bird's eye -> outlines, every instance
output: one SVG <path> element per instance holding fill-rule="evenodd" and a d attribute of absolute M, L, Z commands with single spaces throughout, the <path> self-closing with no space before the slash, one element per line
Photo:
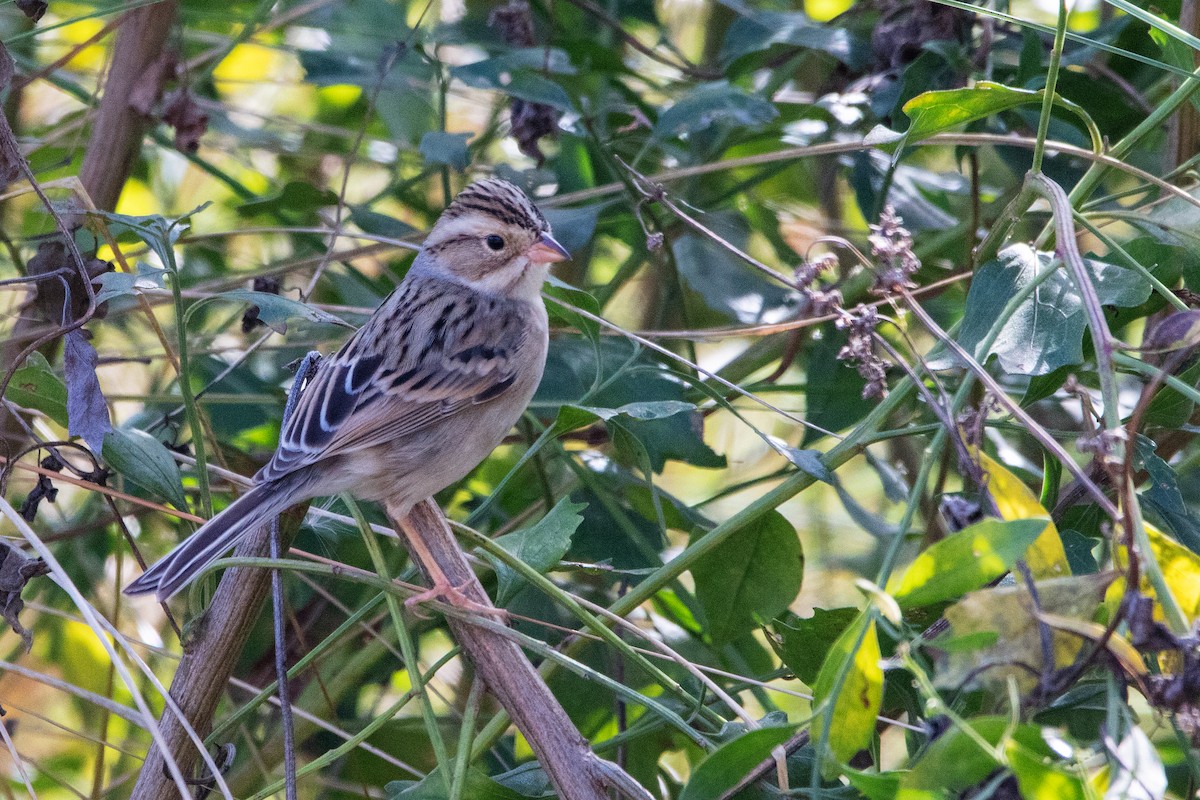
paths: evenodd
<path fill-rule="evenodd" d="M 504 238 L 497 234 L 493 234 L 486 237 L 485 242 L 490 249 L 494 251 L 499 251 L 504 248 L 505 244 Z"/>

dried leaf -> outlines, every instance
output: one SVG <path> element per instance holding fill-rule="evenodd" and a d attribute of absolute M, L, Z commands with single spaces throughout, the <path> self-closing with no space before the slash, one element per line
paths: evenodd
<path fill-rule="evenodd" d="M 42 499 L 55 503 L 58 490 L 53 484 L 49 476 L 43 474 L 39 474 L 34 488 L 26 498 L 19 510 L 19 514 L 28 522 L 33 522 Z M 41 461 L 41 466 L 45 469 L 58 472 L 65 466 L 55 455 L 51 454 Z"/>
<path fill-rule="evenodd" d="M 1058 625 L 1051 635 L 1053 665 L 1043 664 L 1041 630 L 1031 595 L 1025 587 L 1003 586 L 974 592 L 946 610 L 945 617 L 950 624 L 952 636 L 959 638 L 982 632 L 993 632 L 998 636 L 990 645 L 971 650 L 956 650 L 947 654 L 946 668 L 938 675 L 938 685 L 958 687 L 966 680 L 979 680 L 991 686 L 1004 686 L 1008 677 L 1012 676 L 1023 691 L 1029 690 L 1043 671 L 1067 666 L 1073 662 L 1085 644 L 1084 637 L 1066 631 L 1065 619 L 1091 620 L 1115 575 L 1110 573 L 1077 577 L 1050 578 L 1038 582 L 1039 613 L 1052 615 Z"/>
<path fill-rule="evenodd" d="M 178 89 L 170 94 L 165 101 L 162 120 L 175 129 L 174 144 L 177 150 L 184 153 L 195 153 L 199 146 L 200 138 L 207 132 L 208 115 L 200 109 L 190 91 L 186 89 Z"/>
<path fill-rule="evenodd" d="M 104 437 L 112 428 L 107 402 L 96 375 L 97 353 L 84 329 L 76 329 L 66 334 L 64 352 L 64 369 L 67 392 L 68 431 L 71 436 L 80 436 L 94 453 L 102 452 Z"/>
<path fill-rule="evenodd" d="M 15 4 L 18 10 L 35 23 L 39 21 L 48 9 L 48 3 L 44 0 L 15 0 Z"/>
<path fill-rule="evenodd" d="M 539 167 L 545 162 L 545 155 L 540 151 L 539 142 L 542 138 L 554 135 L 557 129 L 560 113 L 551 106 L 514 97 L 510 109 L 511 132 L 521 152 L 536 161 Z M 488 20 L 489 26 L 495 30 L 503 41 L 513 47 L 528 48 L 535 46 L 533 20 L 528 3 L 523 0 L 512 0 L 493 10 Z"/>
<path fill-rule="evenodd" d="M 22 639 L 24 651 L 28 653 L 32 644 L 32 633 L 20 624 L 18 616 L 24 605 L 20 595 L 24 587 L 32 577 L 48 574 L 49 566 L 40 559 L 30 559 L 6 541 L 0 539 L 0 615 Z"/>

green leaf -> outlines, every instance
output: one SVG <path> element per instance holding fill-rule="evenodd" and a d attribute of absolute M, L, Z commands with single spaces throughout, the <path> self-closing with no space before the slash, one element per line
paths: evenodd
<path fill-rule="evenodd" d="M 502 548 L 540 573 L 544 573 L 556 566 L 570 547 L 572 536 L 584 519 L 579 513 L 588 506 L 584 503 L 574 503 L 565 497 L 544 517 L 531 527 L 499 537 L 494 541 Z M 485 555 L 495 568 L 498 581 L 498 602 L 502 605 L 516 595 L 524 585 L 524 579 L 514 570 L 493 556 Z"/>
<path fill-rule="evenodd" d="M 897 800 L 913 800 L 944 797 L 946 792 L 956 793 L 979 783 L 999 766 L 994 754 L 981 748 L 977 741 L 960 728 L 952 727 L 931 743 L 910 771 L 901 778 Z M 985 741 L 993 745 L 998 742 L 1009 722 L 1005 717 L 993 716 L 969 720 L 967 724 Z"/>
<path fill-rule="evenodd" d="M 637 420 L 655 420 L 664 419 L 680 413 L 696 411 L 696 405 L 684 401 L 668 400 L 629 403 L 618 408 L 607 408 L 592 406 L 566 405 L 561 407 L 555 426 L 556 433 L 560 434 L 581 428 L 600 420 L 608 422 L 622 416 Z"/>
<path fill-rule="evenodd" d="M 96 294 L 96 300 L 98 304 L 120 296 L 134 295 L 143 290 L 159 288 L 163 288 L 167 270 L 157 268 L 143 262 L 137 262 L 135 273 L 119 272 L 106 272 L 95 281 L 101 285 Z"/>
<path fill-rule="evenodd" d="M 812 686 L 818 675 L 829 646 L 858 618 L 860 611 L 855 608 L 844 608 L 828 609 L 815 608 L 810 617 L 799 617 L 788 612 L 772 621 L 771 628 L 775 636 L 769 638 L 778 656 L 797 678 L 807 685 Z"/>
<path fill-rule="evenodd" d="M 681 276 L 691 290 L 697 293 L 708 307 L 742 323 L 780 322 L 789 312 L 795 295 L 788 288 L 768 278 L 707 237 L 691 232 L 675 237 L 670 244 Z M 745 220 L 737 215 L 719 212 L 705 215 L 704 223 L 729 242 L 744 249 L 749 244 L 750 230 Z"/>
<path fill-rule="evenodd" d="M 881 654 L 875 621 L 865 613 L 842 633 L 829 651 L 813 686 L 815 717 L 813 721 L 813 742 L 824 739 L 834 759 L 844 763 L 869 744 L 874 732 L 883 696 L 883 671 L 880 664 Z M 833 703 L 831 714 L 827 703 Z M 826 728 L 826 720 L 832 723 Z"/>
<path fill-rule="evenodd" d="M 1169 386 L 1163 386 L 1155 394 L 1146 408 L 1145 419 L 1147 425 L 1171 428 L 1178 428 L 1186 424 L 1194 411 L 1195 404 L 1191 399 Z M 1200 380 L 1200 360 L 1176 376 L 1185 384 L 1195 387 Z"/>
<path fill-rule="evenodd" d="M 15 371 L 5 393 L 6 398 L 21 407 L 42 412 L 59 425 L 65 428 L 68 424 L 67 393 L 65 384 L 53 371 L 43 355 L 35 351 L 27 359 L 24 366 Z"/>
<path fill-rule="evenodd" d="M 593 343 L 597 343 L 599 335 L 599 324 L 564 304 L 568 303 L 595 315 L 600 316 L 600 307 L 594 296 L 551 275 L 543 288 L 547 301 L 547 310 L 550 315 L 585 334 Z"/>
<path fill-rule="evenodd" d="M 186 220 L 204 210 L 212 202 L 206 202 L 189 212 L 174 218 L 168 218 L 161 215 L 148 215 L 140 216 L 120 214 L 113 212 L 91 212 L 110 223 L 110 233 L 116 238 L 128 231 L 138 237 L 157 255 L 164 266 L 173 268 L 175 261 L 172 248 L 178 240 L 189 227 Z"/>
<path fill-rule="evenodd" d="M 999 259 L 983 265 L 977 270 L 968 294 L 959 340 L 960 344 L 982 363 L 995 354 L 1005 372 L 1027 375 L 1045 375 L 1063 366 L 1082 363 L 1084 357 L 1082 345 L 1086 322 L 1081 298 L 1071 275 L 1061 264 L 1013 314 L 988 352 L 979 352 L 979 346 L 1006 303 L 1054 260 L 1055 254 L 1035 251 L 1026 245 L 1018 243 L 1003 250 Z M 1084 259 L 1101 304 L 1124 307 L 1136 306 L 1146 301 L 1152 291 L 1149 282 L 1132 270 L 1092 259 Z M 935 368 L 944 368 L 954 361 L 944 357 L 933 359 Z"/>
<path fill-rule="evenodd" d="M 450 133 L 438 131 L 429 131 L 422 136 L 419 146 L 419 151 L 425 160 L 426 164 L 441 165 L 447 165 L 458 171 L 464 171 L 470 162 L 470 154 L 467 144 L 473 133 Z"/>
<path fill-rule="evenodd" d="M 754 11 L 741 16 L 729 26 L 719 56 L 722 63 L 727 65 L 743 56 L 764 51 L 774 45 L 780 44 L 822 51 L 851 67 L 861 67 L 869 47 L 854 37 L 846 27 L 818 24 L 801 12 Z M 750 12 L 748 5 L 745 10 Z"/>
<path fill-rule="evenodd" d="M 1017 779 L 1020 796 L 1026 800 L 1081 800 L 1094 795 L 1085 789 L 1080 779 L 1063 768 L 1056 766 L 1040 753 L 1032 752 L 1013 739 L 1006 743 L 1005 751 L 1009 768 Z M 1162 797 L 1164 793 L 1139 795 L 1128 791 L 1134 787 L 1128 786 L 1126 790 L 1106 793 L 1107 796 L 1129 798 L 1140 796 L 1145 797 Z M 1166 790 L 1166 780 L 1163 774 L 1161 790 Z M 1149 753 L 1154 753 L 1153 747 Z"/>
<path fill-rule="evenodd" d="M 799 593 L 803 574 L 803 557 L 798 536 L 791 524 L 779 512 L 773 511 L 736 534 L 699 559 L 691 569 L 696 586 L 696 596 L 704 612 L 709 636 L 717 644 L 727 643 L 749 632 L 758 620 L 769 620 L 783 612 Z"/>
<path fill-rule="evenodd" d="M 189 511 L 182 483 L 182 477 L 177 463 L 168 450 L 158 439 L 139 429 L 112 429 L 104 438 L 103 455 L 105 462 L 130 481 L 165 498 L 181 511 Z"/>
<path fill-rule="evenodd" d="M 815 426 L 835 432 L 842 431 L 862 419 L 875 405 L 874 401 L 863 398 L 862 393 L 866 383 L 853 367 L 836 360 L 837 352 L 848 343 L 848 332 L 839 329 L 830 321 L 816 329 L 821 334 L 806 345 L 806 419 Z M 825 434 L 808 427 L 800 444 L 806 447 L 823 438 Z"/>
<path fill-rule="evenodd" d="M 526 48 L 451 69 L 451 76 L 474 88 L 493 90 L 531 102 L 547 105 L 563 111 L 574 111 L 574 106 L 567 92 L 559 85 L 541 73 L 573 74 L 575 70 L 565 52 L 556 48 Z"/>
<path fill-rule="evenodd" d="M 374 235 L 400 239 L 417 232 L 416 228 L 396 218 L 360 206 L 352 207 L 349 216 L 349 221 L 356 225 L 365 232 Z"/>
<path fill-rule="evenodd" d="M 917 142 L 930 136 L 1020 105 L 1042 102 L 1043 92 L 1015 88 L 988 81 L 979 81 L 972 87 L 966 88 L 926 92 L 914 98 L 904 105 L 903 110 L 910 120 L 910 125 L 905 134 L 910 142 Z"/>
<path fill-rule="evenodd" d="M 920 607 L 953 599 L 984 585 L 1008 571 L 1045 529 L 1047 522 L 1043 519 L 1004 521 L 997 519 L 986 519 L 949 536 L 921 552 L 905 571 L 892 593 L 902 608 Z"/>
<path fill-rule="evenodd" d="M 306 216 L 314 214 L 319 209 L 336 205 L 338 201 L 338 194 L 328 188 L 320 189 L 308 183 L 300 181 L 290 181 L 277 193 L 244 203 L 236 209 L 241 216 L 253 216 L 258 214 L 287 212 Z"/>
<path fill-rule="evenodd" d="M 847 768 L 843 772 L 850 784 L 869 800 L 895 800 L 899 790 L 901 781 L 905 773 L 896 771 L 886 772 L 865 772 Z"/>
<path fill-rule="evenodd" d="M 197 301 L 187 311 L 188 318 L 201 305 L 214 301 L 227 301 L 248 303 L 259 308 L 259 319 L 278 333 L 286 333 L 287 321 L 293 319 L 301 319 L 316 323 L 335 325 L 355 330 L 354 326 L 329 313 L 309 305 L 286 297 L 265 292 L 238 289 L 228 291 Z"/>
<path fill-rule="evenodd" d="M 390 781 L 384 788 L 386 800 L 447 800 L 449 796 L 446 786 L 446 781 L 441 772 L 434 770 L 419 781 Z M 468 767 L 461 797 L 473 800 L 529 800 L 526 796 L 499 783 L 477 767 Z"/>
<path fill-rule="evenodd" d="M 686 94 L 660 115 L 654 130 L 654 135 L 662 139 L 693 134 L 719 124 L 728 124 L 751 128 L 756 128 L 774 120 L 780 114 L 773 104 L 724 81 L 717 81 L 704 84 Z"/>
<path fill-rule="evenodd" d="M 722 745 L 710 754 L 695 768 L 687 784 L 679 796 L 679 800 L 712 800 L 721 796 L 740 781 L 752 768 L 770 756 L 773 749 L 788 740 L 794 734 L 795 726 L 771 726 L 749 731 Z"/>

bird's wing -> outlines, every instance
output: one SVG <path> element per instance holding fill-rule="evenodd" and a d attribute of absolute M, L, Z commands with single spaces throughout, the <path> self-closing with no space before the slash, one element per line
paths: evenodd
<path fill-rule="evenodd" d="M 505 393 L 516 381 L 520 355 L 529 337 L 529 316 L 511 301 L 486 297 L 458 287 L 439 292 L 429 279 L 409 279 L 341 350 L 321 363 L 283 431 L 277 453 L 259 474 L 258 479 L 275 479 L 321 460 L 392 441 L 453 415 L 461 408 L 494 399 Z"/>

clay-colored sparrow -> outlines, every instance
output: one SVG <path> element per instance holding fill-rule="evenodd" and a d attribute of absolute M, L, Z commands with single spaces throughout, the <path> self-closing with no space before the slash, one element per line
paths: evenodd
<path fill-rule="evenodd" d="M 440 216 L 403 282 L 339 351 L 322 362 L 300 398 L 270 462 L 255 475 L 253 487 L 124 589 L 127 594 L 156 593 L 159 599 L 170 598 L 243 537 L 294 504 L 318 496 L 349 492 L 362 499 L 384 501 L 393 517 L 402 517 L 412 506 L 464 477 L 501 442 L 528 404 L 542 376 L 547 350 L 547 315 L 539 293 L 551 263 L 566 259 L 569 253 L 552 238 L 545 218 L 520 189 L 503 180 L 487 179 L 468 186 Z M 432 593 L 445 594 L 453 587 L 439 586 Z"/>

